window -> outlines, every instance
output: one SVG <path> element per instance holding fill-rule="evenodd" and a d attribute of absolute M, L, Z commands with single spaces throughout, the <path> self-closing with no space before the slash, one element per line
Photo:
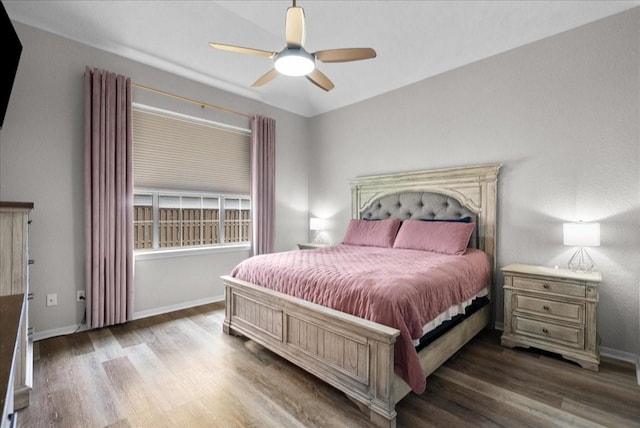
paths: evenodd
<path fill-rule="evenodd" d="M 172 248 L 189 248 L 238 244 L 248 244 L 250 240 L 251 218 L 249 193 L 250 145 L 250 131 L 225 126 L 195 118 L 191 118 L 136 105 L 133 111 L 134 233 L 134 250 L 164 250 Z"/>
<path fill-rule="evenodd" d="M 250 203 L 249 199 L 235 198 L 224 197 L 224 218 L 223 222 L 224 234 L 224 238 L 227 243 L 235 243 L 248 242 L 249 240 L 250 226 Z"/>
<path fill-rule="evenodd" d="M 250 237 L 250 200 L 246 197 L 236 197 L 217 195 L 186 195 L 163 192 L 152 192 L 148 193 L 134 193 L 134 250 L 161 249 L 249 243 Z"/>

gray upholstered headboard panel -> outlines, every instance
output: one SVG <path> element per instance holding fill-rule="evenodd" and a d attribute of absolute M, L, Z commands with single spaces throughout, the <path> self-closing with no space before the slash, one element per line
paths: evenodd
<path fill-rule="evenodd" d="M 443 194 L 430 192 L 403 192 L 383 196 L 371 203 L 361 214 L 360 218 L 368 220 L 380 220 L 390 218 L 425 220 L 459 220 L 465 218 L 470 218 L 472 222 L 476 222 L 476 213 L 461 205 L 459 201 L 452 197 Z M 475 230 L 470 240 L 470 247 L 478 248 L 477 234 Z"/>
<path fill-rule="evenodd" d="M 401 219 L 456 220 L 467 217 L 469 217 L 475 222 L 475 214 L 467 208 L 462 206 L 459 201 L 449 196 L 443 194 L 428 192 L 403 192 L 384 196 L 376 200 L 366 209 L 361 214 L 361 218 L 369 220 L 378 220 L 393 217 L 397 217 Z"/>

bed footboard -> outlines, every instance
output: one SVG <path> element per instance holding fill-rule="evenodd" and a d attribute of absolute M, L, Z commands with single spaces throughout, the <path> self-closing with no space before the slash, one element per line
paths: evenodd
<path fill-rule="evenodd" d="M 385 326 L 293 297 L 228 276 L 223 276 L 227 296 L 223 329 L 226 334 L 241 334 L 255 341 L 342 391 L 362 409 L 368 407 L 371 421 L 377 426 L 394 427 L 396 415 L 393 385 L 396 376 L 394 372 L 394 346 L 399 330 Z"/>

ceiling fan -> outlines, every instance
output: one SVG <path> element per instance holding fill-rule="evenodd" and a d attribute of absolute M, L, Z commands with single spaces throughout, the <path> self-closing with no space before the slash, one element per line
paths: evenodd
<path fill-rule="evenodd" d="M 376 57 L 375 49 L 368 48 L 350 48 L 323 50 L 310 53 L 304 49 L 305 37 L 305 20 L 303 8 L 296 7 L 296 0 L 293 0 L 293 6 L 287 9 L 285 25 L 286 47 L 279 52 L 274 52 L 211 42 L 209 45 L 214 48 L 238 53 L 262 56 L 272 59 L 275 66 L 253 83 L 252 87 L 260 87 L 271 81 L 280 74 L 291 76 L 304 76 L 315 85 L 326 91 L 333 89 L 334 85 L 328 77 L 317 69 L 315 65 L 316 61 L 327 63 L 347 62 L 368 59 Z"/>

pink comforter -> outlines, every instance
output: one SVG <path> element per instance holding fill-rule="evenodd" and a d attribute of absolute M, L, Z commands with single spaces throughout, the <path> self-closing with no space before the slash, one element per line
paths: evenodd
<path fill-rule="evenodd" d="M 395 372 L 417 393 L 422 393 L 426 386 L 425 375 L 411 340 L 421 338 L 423 326 L 452 305 L 468 300 L 490 283 L 489 265 L 485 252 L 469 248 L 464 255 L 458 256 L 415 250 L 341 245 L 321 249 L 285 252 L 256 256 L 242 262 L 231 272 L 234 277 L 400 330 L 400 335 L 395 345 Z"/>

